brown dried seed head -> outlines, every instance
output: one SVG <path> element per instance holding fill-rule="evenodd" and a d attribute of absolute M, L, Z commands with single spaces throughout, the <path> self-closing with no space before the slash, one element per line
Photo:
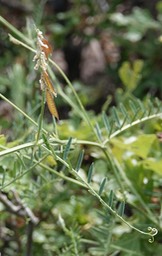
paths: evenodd
<path fill-rule="evenodd" d="M 47 72 L 42 72 L 41 77 L 42 80 L 45 85 L 46 83 L 47 88 L 51 94 L 54 94 L 52 95 L 56 97 L 57 95 L 56 91 L 55 91 L 53 86 L 51 82 Z"/>
<path fill-rule="evenodd" d="M 46 93 L 46 99 L 48 108 L 50 112 L 53 116 L 57 118 L 57 120 L 59 120 L 59 116 L 54 102 L 52 95 L 47 88 Z"/>

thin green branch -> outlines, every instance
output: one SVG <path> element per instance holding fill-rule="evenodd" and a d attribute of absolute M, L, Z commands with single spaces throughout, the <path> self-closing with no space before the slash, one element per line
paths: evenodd
<path fill-rule="evenodd" d="M 5 150 L 1 151 L 0 152 L 0 157 L 5 156 L 9 154 L 17 152 L 24 149 L 30 148 L 35 146 L 35 140 L 34 142 L 30 142 L 26 143 L 10 148 L 6 148 Z M 43 140 L 42 140 L 38 142 L 37 145 L 41 145 L 43 142 Z"/>
<path fill-rule="evenodd" d="M 45 92 L 43 89 L 42 93 L 41 108 L 40 117 L 39 115 L 38 130 L 36 140 L 36 145 L 40 137 L 40 134 L 43 128 L 42 129 L 43 123 L 43 117 L 44 113 L 45 101 Z"/>
<path fill-rule="evenodd" d="M 1 190 L 2 191 L 3 190 L 10 185 L 21 178 L 29 172 L 31 171 L 45 159 L 48 155 L 46 155 L 42 158 L 38 160 L 40 161 L 35 161 L 34 165 L 33 165 L 26 170 L 22 173 L 17 176 L 12 180 L 8 183 L 4 185 L 2 185 Z"/>
<path fill-rule="evenodd" d="M 162 116 L 162 113 L 159 113 L 155 114 L 148 116 L 142 118 L 135 121 L 130 124 L 128 124 L 124 126 L 120 129 L 119 129 L 110 135 L 110 137 L 106 139 L 103 143 L 103 145 L 107 144 L 110 140 L 118 135 L 124 131 L 134 126 L 149 120 L 154 118 L 158 118 L 158 117 Z"/>
<path fill-rule="evenodd" d="M 12 36 L 11 34 L 8 34 L 9 38 L 9 40 L 13 43 L 17 45 L 20 45 L 29 50 L 35 53 L 36 51 L 36 50 L 26 44 Z"/>
<path fill-rule="evenodd" d="M 113 221 L 111 225 L 112 226 L 108 228 L 110 229 L 108 230 L 106 242 L 104 248 L 104 255 L 102 256 L 107 256 L 109 253 L 111 245 L 112 238 L 113 236 L 113 232 L 112 232 L 115 225 L 115 221 Z"/>
<path fill-rule="evenodd" d="M 32 123 L 36 126 L 38 126 L 38 123 L 35 121 L 22 110 L 16 105 L 5 97 L 5 96 L 0 93 L 0 98 L 1 98 L 11 105 L 12 106 L 17 110 L 25 117 Z M 48 132 L 44 129 L 42 129 L 43 132 L 47 134 Z"/>
<path fill-rule="evenodd" d="M 72 110 L 73 108 L 75 112 L 83 119 L 84 119 L 83 114 L 80 110 L 79 107 L 74 103 L 76 102 L 74 102 L 65 94 L 63 90 L 59 87 L 58 90 L 58 94 L 62 96 L 61 97 L 72 107 Z"/>
<path fill-rule="evenodd" d="M 67 167 L 75 177 L 83 183 L 87 188 L 89 192 L 99 200 L 102 205 L 108 209 L 111 213 L 113 215 L 117 217 L 123 222 L 130 227 L 130 228 L 135 230 L 140 233 L 145 235 L 150 236 L 149 242 L 153 242 L 154 238 L 154 237 L 157 233 L 158 232 L 157 229 L 149 227 L 150 232 L 145 232 L 133 226 L 129 223 L 121 216 L 106 203 L 100 196 L 91 186 L 91 185 L 82 178 L 79 174 L 79 173 L 74 170 L 68 163 L 58 156 L 56 156 L 58 161 L 59 161 Z"/>
<path fill-rule="evenodd" d="M 76 239 L 77 238 L 72 229 L 70 230 L 71 234 L 71 237 L 74 249 L 75 256 L 79 256 L 79 253 Z"/>
<path fill-rule="evenodd" d="M 71 183 L 78 185 L 82 187 L 84 187 L 86 186 L 82 183 L 72 178 L 66 176 L 61 172 L 59 172 L 55 170 L 49 166 L 42 163 L 39 163 L 39 166 L 43 168 L 44 170 L 48 170 L 50 172 L 54 174 L 58 177 Z M 29 158 L 28 158 L 29 160 L 31 159 Z"/>
<path fill-rule="evenodd" d="M 38 161 L 35 159 L 33 159 L 33 161 L 35 164 L 35 165 L 31 167 L 19 176 L 16 179 L 16 180 L 20 178 L 24 175 L 30 171 L 36 166 L 38 165 L 39 166 L 43 168 L 43 169 L 48 171 L 54 174 L 58 177 L 71 183 L 78 185 L 82 187 L 84 187 L 86 186 L 82 183 L 72 178 L 66 176 L 61 172 L 59 172 L 55 170 L 49 166 L 43 163 L 42 164 L 42 160 L 45 158 L 42 158 L 42 159 Z M 11 182 L 10 183 L 4 184 L 1 189 L 1 190 L 5 188 L 11 184 L 13 183 Z M 31 157 L 24 154 L 23 153 L 23 157 L 26 159 L 31 160 Z M 26 146 L 24 143 L 24 146 L 28 147 L 30 146 L 29 143 L 26 143 Z M 35 146 L 35 142 L 33 143 L 32 144 L 33 148 Z M 48 151 L 50 150 L 47 150 L 49 155 L 49 152 L 51 155 L 51 152 Z M 6 149 L 6 151 L 8 151 L 11 149 Z M 13 181 L 14 183 L 15 179 L 13 179 Z M 13 152 L 15 152 L 14 150 Z"/>
<path fill-rule="evenodd" d="M 124 186 L 118 171 L 117 170 L 116 166 L 115 165 L 113 160 L 114 158 L 112 155 L 111 157 L 108 151 L 108 147 L 107 150 L 103 149 L 103 151 L 107 160 L 110 164 L 111 168 L 113 172 L 117 182 L 119 186 L 120 187 L 123 194 L 124 196 Z"/>
<path fill-rule="evenodd" d="M 114 157 L 109 148 L 107 148 L 107 152 L 104 148 L 103 151 L 104 153 L 111 166 L 112 170 L 113 171 L 118 184 L 122 191 L 122 192 L 124 196 L 124 190 L 125 192 L 124 186 L 123 184 L 127 184 L 127 185 L 134 195 L 136 195 L 137 198 L 141 204 L 144 209 L 145 209 L 146 213 L 142 213 L 146 215 L 147 212 L 147 217 L 154 223 L 157 225 L 158 225 L 158 221 L 155 217 L 155 216 L 150 210 L 146 203 L 145 203 L 140 195 L 135 188 L 131 182 L 127 177 L 122 167 L 118 162 L 116 158 Z M 124 183 L 123 182 L 124 180 Z"/>
<path fill-rule="evenodd" d="M 140 195 L 135 188 L 131 182 L 127 177 L 121 166 L 115 158 L 113 158 L 114 163 L 118 170 L 119 175 L 120 174 L 124 181 L 130 189 L 135 196 L 136 194 L 136 196 L 140 203 L 147 213 L 148 214 L 147 216 L 151 221 L 157 225 L 158 225 L 159 221 L 155 218 L 155 215 L 151 212 L 146 203 L 145 203 Z M 110 152 L 109 153 L 111 156 Z"/>
<path fill-rule="evenodd" d="M 97 138 L 98 139 L 97 135 L 96 134 L 95 129 L 92 124 L 88 115 L 79 97 L 74 88 L 72 84 L 68 78 L 62 70 L 53 60 L 49 59 L 50 63 L 57 69 L 64 79 L 68 85 L 71 89 L 80 107 L 82 112 L 83 112 L 83 114 L 85 121 L 87 121 L 88 124 L 93 132 Z"/>
<path fill-rule="evenodd" d="M 28 37 L 24 36 L 25 35 L 18 30 L 5 19 L 1 16 L 0 17 L 0 22 L 11 31 L 21 39 L 27 43 L 27 44 L 32 45 L 33 45 L 33 41 L 29 40 Z"/>
<path fill-rule="evenodd" d="M 30 142 L 15 146 L 11 148 L 5 148 L 4 150 L 0 151 L 0 157 L 13 153 L 18 151 L 32 147 L 36 146 L 35 145 L 39 146 L 40 145 L 44 144 L 44 142 L 42 139 L 38 141 L 37 144 L 36 143 L 36 141 Z M 72 142 L 72 145 L 89 145 L 99 147 L 103 147 L 98 143 L 82 140 L 78 140 L 74 139 Z M 56 139 L 52 137 L 49 141 L 51 144 L 51 145 L 53 144 L 66 145 L 68 141 L 69 140 L 64 140 Z"/>

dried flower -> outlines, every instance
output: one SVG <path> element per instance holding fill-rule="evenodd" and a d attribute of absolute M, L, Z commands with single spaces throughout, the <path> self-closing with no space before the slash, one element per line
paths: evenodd
<path fill-rule="evenodd" d="M 40 82 L 41 90 L 45 90 L 46 92 L 46 99 L 48 108 L 51 114 L 57 118 L 58 120 L 59 118 L 58 113 L 54 102 L 52 98 L 57 96 L 57 95 L 56 91 L 54 89 L 51 81 L 49 77 L 47 69 L 48 67 L 48 60 L 49 56 L 52 52 L 52 48 L 48 42 L 44 37 L 42 32 L 38 29 L 36 29 L 37 35 L 37 50 L 35 55 L 33 59 L 34 62 L 36 62 L 34 69 L 37 70 L 40 68 L 41 70 L 41 77 L 39 81 Z"/>

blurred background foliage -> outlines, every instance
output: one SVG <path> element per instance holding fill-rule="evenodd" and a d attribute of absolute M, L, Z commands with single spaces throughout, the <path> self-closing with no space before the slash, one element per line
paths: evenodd
<path fill-rule="evenodd" d="M 137 255 L 149 255 L 160 256 L 162 249 L 161 229 L 162 163 L 162 119 L 145 122 L 141 126 L 133 127 L 111 140 L 110 145 L 113 154 L 122 166 L 127 177 L 158 220 L 159 234 L 153 244 L 149 244 L 145 238 L 114 218 L 102 209 L 101 205 L 82 187 L 60 179 L 50 170 L 54 169 L 71 177 L 71 174 L 51 157 L 40 150 L 37 154 L 37 158 L 44 158 L 43 165 L 50 167 L 37 166 L 21 176 L 24 169 L 30 169 L 30 161 L 33 152 L 30 148 L 13 155 L 4 156 L 0 161 L 0 171 L 2 179 L 2 187 L 5 172 L 5 184 L 9 184 L 17 175 L 21 177 L 2 190 L 13 203 L 17 203 L 15 193 L 19 195 L 23 203 L 31 208 L 40 221 L 38 225 L 34 228 L 32 241 L 30 241 L 28 220 L 6 210 L 4 204 L 0 204 L 1 215 L 0 219 L 1 225 L 0 231 L 1 237 L 0 244 L 2 255 L 32 255 L 31 251 L 27 252 L 27 248 L 31 249 L 28 243 L 33 244 L 33 255 L 104 255 L 118 255 L 122 256 Z M 68 76 L 88 113 L 93 123 L 98 122 L 103 132 L 102 136 L 106 137 L 102 125 L 102 110 L 111 115 L 112 106 L 122 103 L 126 105 L 129 112 L 129 100 L 141 99 L 144 103 L 157 97 L 162 100 L 162 52 L 162 1 L 154 0 L 55 0 L 43 1 L 31 0 L 14 1 L 1 0 L 0 15 L 33 41 L 34 35 L 33 22 L 44 32 L 53 48 L 52 58 Z M 0 29 L 1 38 L 0 43 L 0 92 L 13 102 L 35 120 L 38 120 L 41 102 L 41 93 L 39 87 L 39 78 L 34 69 L 33 54 L 24 48 L 13 44 L 8 38 L 10 31 L 1 24 Z M 105 175 L 109 182 L 102 197 L 106 198 L 111 190 L 115 191 L 114 207 L 118 207 L 119 201 L 124 199 L 118 180 L 111 171 L 111 167 L 102 151 L 97 147 L 90 145 L 76 145 L 71 150 L 69 156 L 72 166 L 76 164 L 80 150 L 84 149 L 85 153 L 81 170 L 83 177 L 87 176 L 89 165 L 94 162 L 93 186 L 97 189 Z M 55 85 L 58 91 L 56 102 L 60 117 L 58 128 L 59 138 L 64 139 L 71 137 L 82 140 L 95 141 L 90 128 L 67 103 L 64 98 L 59 96 L 59 91 L 63 90 L 68 99 L 75 102 L 73 94 L 60 75 L 54 68 L 55 77 Z M 10 105 L 1 99 L 0 104 L 0 127 L 1 131 L 0 140 L 1 149 L 18 145 L 35 139 L 36 128 Z M 128 203 L 125 209 L 125 217 L 133 224 L 142 229 L 154 225 L 141 206 L 138 200 L 122 181 L 128 197 Z M 45 108 L 44 126 L 49 132 L 53 133 L 53 126 L 51 116 Z M 61 154 L 63 146 L 57 145 L 55 150 Z M 25 158 L 26 153 L 30 159 Z"/>

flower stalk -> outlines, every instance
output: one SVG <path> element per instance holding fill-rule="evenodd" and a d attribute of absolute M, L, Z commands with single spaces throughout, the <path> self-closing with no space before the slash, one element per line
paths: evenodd
<path fill-rule="evenodd" d="M 57 97 L 57 94 L 55 90 L 49 77 L 47 69 L 48 67 L 48 59 L 50 55 L 52 52 L 52 48 L 48 41 L 44 38 L 43 33 L 38 29 L 36 29 L 37 37 L 37 48 L 36 53 L 33 59 L 34 62 L 36 62 L 34 69 L 37 70 L 40 68 L 41 70 L 41 77 L 39 81 L 41 89 L 41 90 L 45 91 L 46 96 L 46 100 L 48 108 L 50 112 L 55 118 L 59 119 L 59 117 L 56 106 L 53 99 L 55 97 Z"/>

